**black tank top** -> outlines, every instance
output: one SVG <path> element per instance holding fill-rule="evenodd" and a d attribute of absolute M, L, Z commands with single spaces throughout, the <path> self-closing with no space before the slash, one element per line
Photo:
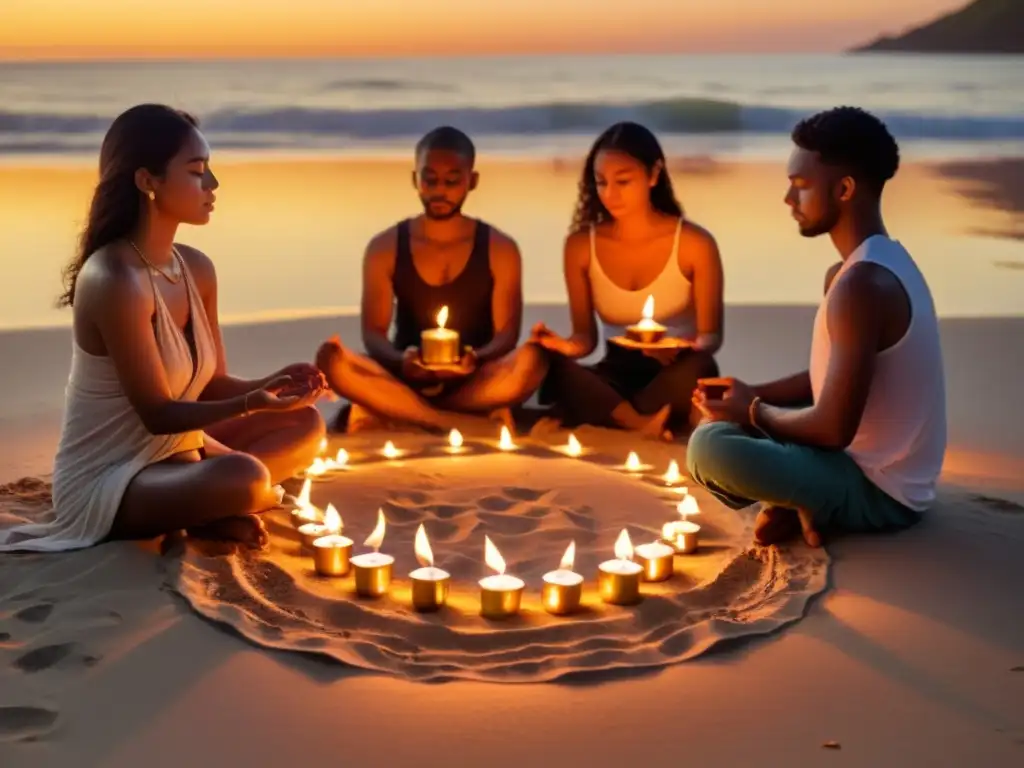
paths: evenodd
<path fill-rule="evenodd" d="M 494 335 L 492 300 L 494 282 L 490 266 L 490 227 L 482 222 L 477 222 L 472 251 L 464 269 L 451 282 L 438 286 L 431 285 L 422 279 L 413 262 L 410 243 L 410 220 L 404 220 L 397 225 L 396 259 L 393 278 L 396 324 L 394 343 L 396 349 L 403 350 L 411 346 L 420 346 L 420 331 L 437 327 L 436 316 L 442 306 L 448 306 L 449 316 L 446 327 L 459 331 L 461 344 L 477 349 L 489 343 Z"/>

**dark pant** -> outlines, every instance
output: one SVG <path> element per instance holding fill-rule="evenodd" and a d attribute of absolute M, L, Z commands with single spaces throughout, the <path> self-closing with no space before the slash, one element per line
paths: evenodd
<path fill-rule="evenodd" d="M 707 351 L 683 350 L 672 363 L 665 365 L 639 351 L 608 344 L 604 358 L 594 366 L 584 366 L 576 361 L 557 354 L 551 354 L 549 374 L 540 392 L 541 404 L 554 404 L 567 427 L 585 424 L 600 426 L 614 426 L 611 413 L 624 402 L 629 402 L 639 414 L 652 415 L 666 405 L 672 406 L 668 426 L 673 429 L 686 429 L 689 422 L 692 395 L 698 379 L 719 376 L 719 369 L 714 359 Z"/>

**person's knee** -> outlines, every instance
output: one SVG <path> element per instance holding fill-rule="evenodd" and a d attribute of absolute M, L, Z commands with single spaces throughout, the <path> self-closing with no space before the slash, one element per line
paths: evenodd
<path fill-rule="evenodd" d="M 217 457 L 214 470 L 227 486 L 225 504 L 229 508 L 236 514 L 245 514 L 260 511 L 265 506 L 270 492 L 271 482 L 271 475 L 265 464 L 251 454 L 237 452 Z"/>
<path fill-rule="evenodd" d="M 689 437 L 686 456 L 688 469 L 695 480 L 718 477 L 727 472 L 732 464 L 730 443 L 740 429 L 735 425 L 727 422 L 713 422 L 699 425 Z"/>
<path fill-rule="evenodd" d="M 509 385 L 518 392 L 538 387 L 548 371 L 549 367 L 548 353 L 537 344 L 526 344 L 515 352 L 514 364 L 509 379 Z"/>
<path fill-rule="evenodd" d="M 293 417 L 295 421 L 295 428 L 301 442 L 319 445 L 320 441 L 326 436 L 326 426 L 324 418 L 315 406 L 310 405 L 293 411 Z"/>

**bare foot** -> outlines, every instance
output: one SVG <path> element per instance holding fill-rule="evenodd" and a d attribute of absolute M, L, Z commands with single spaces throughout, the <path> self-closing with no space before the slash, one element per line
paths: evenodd
<path fill-rule="evenodd" d="M 664 427 L 671 413 L 671 405 L 666 405 L 656 413 L 638 430 L 639 434 L 645 438 L 655 440 L 662 440 L 670 443 L 673 438 L 672 433 Z"/>
<path fill-rule="evenodd" d="M 801 532 L 804 540 L 809 546 L 816 548 L 822 545 L 821 537 L 814 527 L 812 515 L 807 511 L 768 505 L 764 505 L 758 514 L 755 521 L 754 537 L 758 544 L 765 546 L 784 542 L 792 539 Z"/>
<path fill-rule="evenodd" d="M 259 516 L 251 515 L 225 518 L 202 526 L 190 528 L 188 534 L 190 538 L 212 541 L 231 542 L 238 543 L 253 549 L 264 549 L 270 540 L 265 527 Z"/>
<path fill-rule="evenodd" d="M 380 416 L 358 404 L 352 403 L 350 408 L 346 432 L 348 434 L 355 434 L 360 432 L 373 431 L 377 431 L 387 429 L 387 424 Z"/>

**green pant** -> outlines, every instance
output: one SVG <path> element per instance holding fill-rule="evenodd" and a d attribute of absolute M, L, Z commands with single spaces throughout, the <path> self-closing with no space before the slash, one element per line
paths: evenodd
<path fill-rule="evenodd" d="M 870 481 L 847 453 L 794 444 L 786 444 L 754 436 L 732 423 L 717 422 L 700 425 L 691 435 L 688 446 L 687 463 L 694 481 L 732 509 L 740 509 L 761 501 L 777 507 L 810 510 L 818 530 L 879 531 L 904 528 L 920 521 L 920 513 L 900 504 Z"/>

